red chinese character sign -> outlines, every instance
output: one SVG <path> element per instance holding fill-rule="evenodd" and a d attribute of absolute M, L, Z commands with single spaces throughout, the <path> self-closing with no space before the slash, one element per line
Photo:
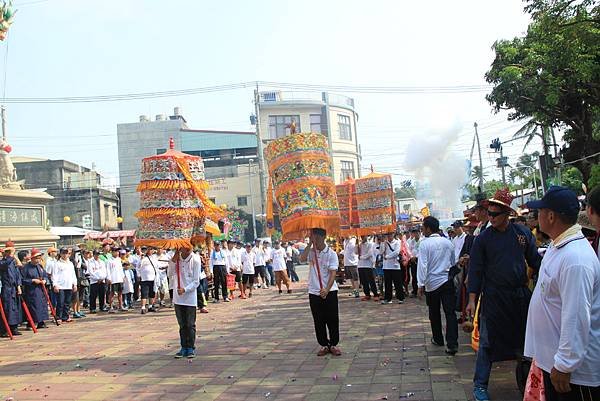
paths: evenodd
<path fill-rule="evenodd" d="M 275 194 L 275 199 L 279 209 L 280 220 L 284 237 L 288 239 L 293 238 L 303 238 L 310 228 L 324 228 L 330 235 L 339 232 L 340 224 L 340 216 L 336 194 L 335 184 L 332 177 L 332 161 L 327 140 L 324 135 L 311 133 L 307 134 L 294 134 L 272 141 L 265 150 L 265 155 Z"/>
<path fill-rule="evenodd" d="M 204 164 L 200 157 L 190 155 L 174 150 L 174 144 L 171 138 L 169 150 L 160 155 L 144 158 L 142 162 L 141 181 L 137 189 L 140 194 L 140 210 L 135 214 L 139 221 L 139 228 L 136 234 L 135 245 L 147 245 L 165 248 L 177 248 L 201 243 L 205 239 L 207 230 L 204 224 L 207 218 L 217 221 L 225 213 L 207 198 L 205 191 L 208 187 L 204 174 Z"/>

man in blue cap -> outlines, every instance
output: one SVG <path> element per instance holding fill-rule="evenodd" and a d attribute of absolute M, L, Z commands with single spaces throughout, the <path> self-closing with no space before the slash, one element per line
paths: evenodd
<path fill-rule="evenodd" d="M 525 342 L 525 355 L 532 358 L 537 366 L 542 369 L 546 401 L 600 400 L 600 290 L 600 262 L 577 222 L 580 207 L 576 194 L 566 187 L 552 186 L 541 200 L 526 203 L 529 209 L 537 209 L 540 229 L 553 240 L 545 254 L 540 268 L 539 279 L 530 303 Z"/>

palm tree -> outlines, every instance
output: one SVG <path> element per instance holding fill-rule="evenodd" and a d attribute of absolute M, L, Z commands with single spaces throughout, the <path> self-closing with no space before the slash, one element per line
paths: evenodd
<path fill-rule="evenodd" d="M 527 148 L 536 137 L 541 138 L 543 146 L 543 153 L 549 153 L 547 150 L 550 145 L 554 148 L 555 157 L 557 152 L 556 139 L 554 129 L 550 126 L 543 124 L 532 118 L 523 125 L 513 136 L 513 138 L 527 138 L 526 142 L 523 148 L 523 152 Z"/>
<path fill-rule="evenodd" d="M 473 166 L 471 174 L 470 183 L 477 184 L 479 183 L 479 180 L 480 166 Z M 489 175 L 484 171 L 482 176 L 483 176 L 484 179 Z"/>

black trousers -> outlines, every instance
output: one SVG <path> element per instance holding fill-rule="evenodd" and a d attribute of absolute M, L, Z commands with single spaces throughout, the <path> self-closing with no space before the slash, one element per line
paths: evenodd
<path fill-rule="evenodd" d="M 90 311 L 95 311 L 97 306 L 97 299 L 99 299 L 99 307 L 101 310 L 104 305 L 105 295 L 105 285 L 102 283 L 95 283 L 90 285 Z"/>
<path fill-rule="evenodd" d="M 572 384 L 570 383 L 571 391 L 567 393 L 557 393 L 550 380 L 550 376 L 547 372 L 543 371 L 544 385 L 546 401 L 593 401 L 600 400 L 600 387 L 590 387 Z"/>
<path fill-rule="evenodd" d="M 180 342 L 182 348 L 195 349 L 196 327 L 196 306 L 179 305 L 175 304 L 174 307 L 177 320 L 179 326 Z"/>
<path fill-rule="evenodd" d="M 366 296 L 370 296 L 372 291 L 374 296 L 378 296 L 378 290 L 375 281 L 374 273 L 374 269 L 370 268 L 358 268 L 360 282 L 363 288 L 364 293 Z"/>
<path fill-rule="evenodd" d="M 396 295 L 396 299 L 401 300 L 405 300 L 402 276 L 402 271 L 399 269 L 384 269 L 384 276 L 385 298 L 386 301 L 392 301 L 392 283 L 394 287 Z"/>
<path fill-rule="evenodd" d="M 219 300 L 219 287 L 222 289 L 223 299 L 226 299 L 228 295 L 227 282 L 226 283 L 227 275 L 227 270 L 225 265 L 213 265 L 213 284 L 214 290 L 213 298 Z"/>
<path fill-rule="evenodd" d="M 330 291 L 325 299 L 324 299 L 317 295 L 309 294 L 309 301 L 311 310 L 313 317 L 316 337 L 319 344 L 324 347 L 335 346 L 339 343 L 339 320 L 337 291 Z"/>
<path fill-rule="evenodd" d="M 409 265 L 412 284 L 412 294 L 416 296 L 418 288 L 417 277 L 417 271 L 418 261 L 416 258 L 415 260 L 410 262 Z"/>
<path fill-rule="evenodd" d="M 57 309 L 56 307 L 57 318 L 64 320 L 69 320 L 69 314 L 72 296 L 72 290 L 59 290 L 57 301 Z"/>
<path fill-rule="evenodd" d="M 259 266 L 255 266 L 255 282 L 258 282 L 258 277 L 260 276 L 262 279 L 264 284 L 268 285 L 269 284 L 266 278 L 265 267 L 264 265 L 257 265 Z"/>
<path fill-rule="evenodd" d="M 293 261 L 286 261 L 286 267 L 288 275 L 288 276 L 292 282 L 298 282 L 299 280 L 299 278 L 295 270 L 295 267 Z"/>
<path fill-rule="evenodd" d="M 444 338 L 442 332 L 442 325 L 440 307 L 443 308 L 446 319 L 446 343 L 449 349 L 458 349 L 458 325 L 455 310 L 455 297 L 453 281 L 449 280 L 444 285 L 433 291 L 429 292 L 425 292 L 426 301 L 429 311 L 429 317 L 434 341 L 438 344 L 444 344 Z"/>

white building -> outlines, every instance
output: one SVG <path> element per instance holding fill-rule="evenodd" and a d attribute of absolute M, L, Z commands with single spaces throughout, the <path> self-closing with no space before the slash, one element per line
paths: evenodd
<path fill-rule="evenodd" d="M 271 91 L 258 93 L 258 104 L 260 128 L 260 135 L 263 143 L 290 134 L 289 126 L 293 120 L 296 124 L 296 132 L 310 132 L 321 133 L 327 136 L 332 152 L 334 175 L 335 183 L 339 184 L 349 177 L 357 178 L 361 176 L 360 171 L 360 149 L 357 138 L 357 124 L 358 116 L 354 108 L 354 99 L 345 96 L 325 93 L 305 92 Z"/>

